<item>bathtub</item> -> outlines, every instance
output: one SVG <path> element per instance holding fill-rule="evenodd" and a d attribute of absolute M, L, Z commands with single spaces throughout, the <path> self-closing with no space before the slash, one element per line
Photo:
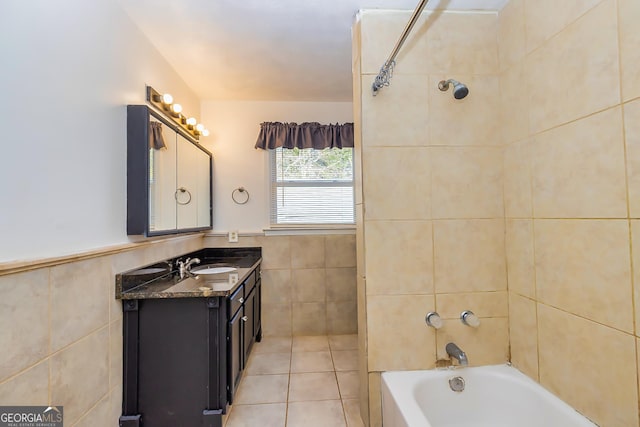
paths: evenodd
<path fill-rule="evenodd" d="M 383 427 L 594 427 L 595 425 L 568 405 L 513 367 L 504 365 L 467 368 L 415 371 L 383 372 L 381 385 L 382 395 Z M 465 390 L 457 392 L 451 389 L 461 387 Z M 455 377 L 461 377 L 462 381 Z"/>

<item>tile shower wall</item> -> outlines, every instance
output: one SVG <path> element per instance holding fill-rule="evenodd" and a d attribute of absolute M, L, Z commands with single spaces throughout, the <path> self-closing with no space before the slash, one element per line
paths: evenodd
<path fill-rule="evenodd" d="M 228 243 L 227 238 L 212 236 L 205 238 L 205 247 L 226 247 L 261 246 L 263 253 L 262 276 L 263 291 L 262 300 L 262 315 L 263 335 L 268 336 L 331 335 L 352 334 L 357 332 L 356 299 L 356 253 L 355 236 L 348 234 L 277 236 L 240 236 L 239 243 Z"/>
<path fill-rule="evenodd" d="M 203 238 L 199 235 L 165 240 L 149 244 L 141 248 L 23 272 L 0 276 L 0 382 L 0 405 L 64 405 L 65 426 L 111 427 L 116 425 L 121 414 L 122 384 L 122 314 L 120 302 L 115 299 L 115 274 L 124 271 L 202 248 Z"/>
<path fill-rule="evenodd" d="M 499 48 L 501 79 L 505 182 L 506 239 L 509 286 L 511 353 L 513 364 L 601 426 L 638 426 L 638 328 L 640 244 L 640 179 L 640 73 L 639 36 L 640 4 L 634 0 L 586 0 L 570 2 L 511 0 L 499 15 Z"/>
<path fill-rule="evenodd" d="M 361 416 L 370 426 L 380 426 L 380 371 L 434 368 L 437 360 L 447 358 L 444 346 L 452 340 L 466 351 L 472 365 L 503 363 L 509 359 L 507 275 L 505 257 L 499 65 L 497 41 L 499 16 L 495 13 L 424 13 L 401 51 L 390 87 L 382 89 L 375 98 L 371 93 L 371 84 L 408 20 L 411 12 L 363 11 L 354 27 L 354 100 L 357 153 L 361 163 L 357 197 L 359 334 L 361 401 Z M 460 80 L 469 86 L 471 96 L 459 101 L 438 89 L 438 81 L 450 78 Z M 473 329 L 459 322 L 460 312 L 472 309 L 481 319 L 481 328 Z M 437 332 L 424 323 L 425 314 L 437 310 L 445 320 L 445 326 Z"/>

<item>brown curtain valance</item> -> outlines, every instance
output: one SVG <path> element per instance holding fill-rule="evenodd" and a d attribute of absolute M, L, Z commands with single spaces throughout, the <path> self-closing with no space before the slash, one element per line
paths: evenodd
<path fill-rule="evenodd" d="M 354 147 L 354 134 L 353 123 L 335 124 L 323 125 L 313 122 L 309 122 L 300 124 L 292 123 L 270 122 L 265 122 L 261 124 L 261 129 L 256 143 L 254 148 L 267 149 L 274 149 L 280 147 L 289 148 L 287 149 L 298 148 L 302 149 L 309 148 L 317 149 L 334 148 L 347 148 Z"/>

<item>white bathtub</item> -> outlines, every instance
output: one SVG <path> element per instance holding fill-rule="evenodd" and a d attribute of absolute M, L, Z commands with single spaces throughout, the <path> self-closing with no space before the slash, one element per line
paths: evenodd
<path fill-rule="evenodd" d="M 382 372 L 383 427 L 594 427 L 595 425 L 572 408 L 516 369 L 505 365 L 499 365 L 448 370 Z M 465 384 L 464 392 L 453 392 L 448 381 L 455 377 L 463 377 Z"/>

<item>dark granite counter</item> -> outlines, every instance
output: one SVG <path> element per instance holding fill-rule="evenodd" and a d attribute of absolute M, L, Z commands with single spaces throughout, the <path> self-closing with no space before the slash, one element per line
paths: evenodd
<path fill-rule="evenodd" d="M 261 263 L 261 248 L 207 248 L 185 255 L 116 275 L 116 299 L 184 298 L 229 296 Z M 178 262 L 188 259 L 198 258 L 201 262 L 192 266 L 193 277 L 180 278 L 178 267 Z M 208 267 L 233 267 L 232 271 L 215 274 L 198 274 L 198 270 Z"/>

